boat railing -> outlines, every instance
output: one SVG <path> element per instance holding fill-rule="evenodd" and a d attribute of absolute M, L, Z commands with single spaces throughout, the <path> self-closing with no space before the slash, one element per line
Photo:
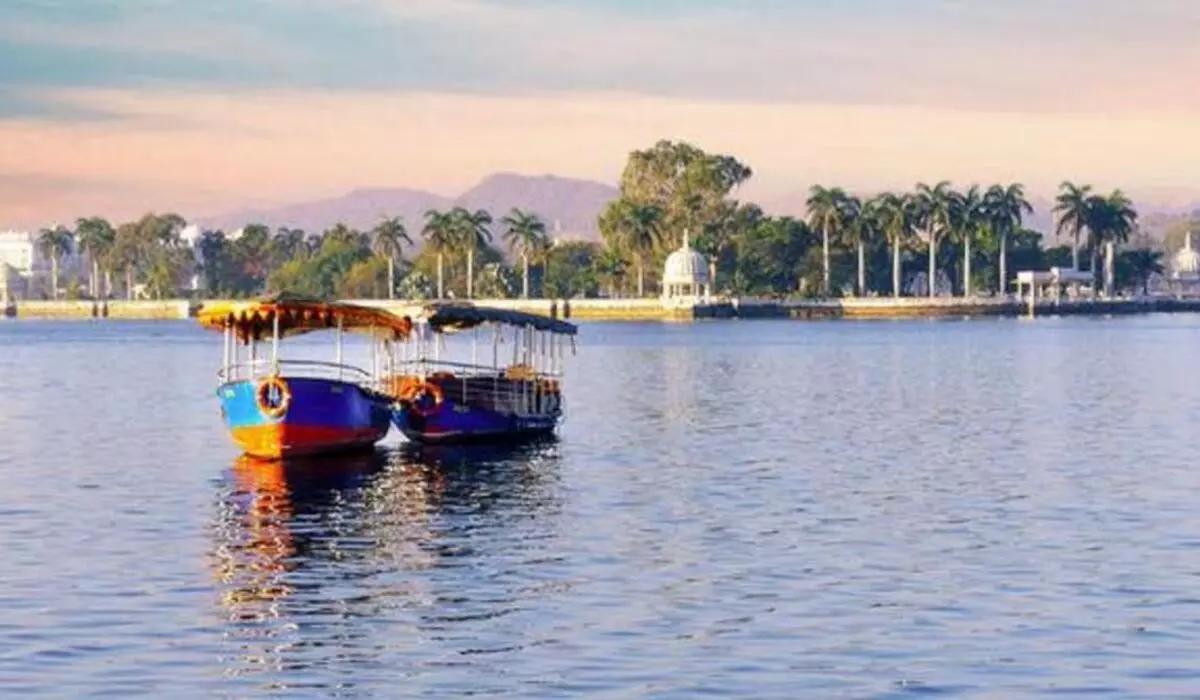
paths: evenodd
<path fill-rule="evenodd" d="M 276 374 L 288 378 L 305 378 L 347 381 L 368 386 L 374 385 L 372 376 L 369 372 L 359 367 L 333 362 L 313 360 L 278 360 L 262 359 L 233 364 L 217 371 L 218 379 L 224 383 L 252 380 Z"/>
<path fill-rule="evenodd" d="M 521 365 L 506 368 L 448 361 L 416 360 L 397 363 L 390 381 L 385 381 L 383 391 L 399 399 L 402 389 L 400 382 L 409 377 L 436 384 L 445 397 L 459 404 L 480 406 L 505 413 L 522 414 L 543 413 L 561 405 L 560 373 L 540 371 Z"/>
<path fill-rule="evenodd" d="M 395 363 L 395 374 L 427 377 L 439 374 L 452 374 L 462 377 L 477 377 L 508 376 L 515 379 L 562 379 L 562 373 L 543 370 L 536 370 L 526 365 L 514 365 L 505 367 L 439 360 L 411 360 Z"/>

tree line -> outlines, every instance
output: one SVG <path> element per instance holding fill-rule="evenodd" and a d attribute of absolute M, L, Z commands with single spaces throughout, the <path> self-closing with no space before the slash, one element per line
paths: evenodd
<path fill-rule="evenodd" d="M 838 187 L 812 186 L 806 200 L 807 217 L 769 216 L 758 205 L 736 199 L 737 191 L 754 173 L 734 157 L 707 153 L 690 144 L 663 141 L 631 154 L 621 177 L 619 196 L 598 215 L 602 242 L 551 242 L 544 221 L 534 212 L 515 209 L 497 219 L 488 210 L 460 208 L 426 211 L 417 231 L 395 217 L 384 217 L 366 232 L 341 224 L 319 233 L 249 224 L 236 235 L 204 230 L 193 248 L 179 236 L 186 223 L 178 214 L 151 214 L 115 227 L 102 218 L 79 219 L 75 228 L 42 229 L 37 242 L 51 263 L 53 293 L 58 296 L 60 260 L 77 246 L 90 268 L 88 288 L 69 291 L 80 296 L 113 296 L 115 277 L 129 298 L 140 283 L 153 298 L 175 296 L 198 274 L 201 296 L 246 297 L 281 290 L 332 298 L 437 298 L 653 296 L 665 257 L 680 246 L 686 230 L 694 247 L 707 257 L 714 290 L 731 294 L 817 297 L 887 295 L 1007 293 L 1012 269 L 1044 269 L 1051 265 L 1079 267 L 1085 256 L 1097 289 L 1145 287 L 1150 277 L 1163 271 L 1160 251 L 1147 245 L 1131 246 L 1139 221 L 1131 200 L 1119 190 L 1104 195 L 1085 185 L 1063 182 L 1055 203 L 1056 236 L 1065 236 L 1070 244 L 1044 248 L 1044 235 L 1024 226 L 1032 208 L 1020 184 L 973 185 L 958 191 L 948 182 L 916 185 L 911 192 L 886 192 L 863 197 Z"/>

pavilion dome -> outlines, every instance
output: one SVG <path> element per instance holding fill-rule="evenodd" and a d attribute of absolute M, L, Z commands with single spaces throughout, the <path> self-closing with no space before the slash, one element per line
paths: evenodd
<path fill-rule="evenodd" d="M 709 284 L 708 262 L 705 256 L 691 248 L 688 233 L 685 231 L 681 247 L 669 255 L 665 263 L 662 281 L 664 285 L 674 285 L 679 284 L 696 286 Z"/>
<path fill-rule="evenodd" d="M 1191 234 L 1189 233 L 1185 240 L 1185 246 L 1176 253 L 1174 260 L 1174 266 L 1176 274 L 1180 276 L 1197 276 L 1200 272 L 1200 254 L 1192 248 L 1191 241 Z"/>

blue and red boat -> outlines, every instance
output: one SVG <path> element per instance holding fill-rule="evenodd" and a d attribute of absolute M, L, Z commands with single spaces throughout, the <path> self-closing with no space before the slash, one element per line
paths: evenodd
<path fill-rule="evenodd" d="M 379 309 L 344 303 L 334 303 L 282 293 L 262 300 L 206 304 L 197 315 L 201 326 L 224 334 L 224 359 L 217 391 L 223 416 L 234 442 L 250 457 L 273 460 L 296 456 L 320 455 L 371 447 L 385 436 L 390 428 L 394 400 L 381 382 L 386 355 L 395 341 L 405 341 L 411 334 L 412 322 Z M 285 338 L 326 330 L 335 333 L 335 356 L 332 362 L 280 358 L 280 344 Z M 343 361 L 345 333 L 366 335 L 371 339 L 372 369 L 366 370 Z"/>
<path fill-rule="evenodd" d="M 434 444 L 505 441 L 552 435 L 566 415 L 562 387 L 564 362 L 568 349 L 573 352 L 577 327 L 565 321 L 534 314 L 460 303 L 439 303 L 426 306 L 412 318 L 415 327 L 401 361 L 394 363 L 401 371 L 393 376 L 389 391 L 396 400 L 392 415 L 393 423 L 408 440 L 423 444 Z M 446 336 L 472 331 L 470 361 L 442 358 Z M 490 345 L 492 364 L 479 363 L 481 329 L 493 330 Z M 500 361 L 502 345 L 511 345 L 504 352 L 506 362 Z"/>

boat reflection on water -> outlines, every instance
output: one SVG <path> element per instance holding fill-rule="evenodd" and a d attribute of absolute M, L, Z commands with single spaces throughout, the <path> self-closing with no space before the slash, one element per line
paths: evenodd
<path fill-rule="evenodd" d="M 445 599 L 470 593 L 481 581 L 451 582 L 464 558 L 474 558 L 472 568 L 506 558 L 506 538 L 516 546 L 531 536 L 529 523 L 554 512 L 557 444 L 552 440 L 515 446 L 411 446 L 356 455 L 268 463 L 241 456 L 219 484 L 212 553 L 230 653 L 224 660 L 227 677 L 269 673 L 271 682 L 294 686 L 303 669 L 335 663 L 355 666 L 358 673 L 385 649 L 419 643 L 419 634 L 379 636 L 391 622 L 406 630 L 427 633 Z M 494 589 L 483 597 L 493 604 L 504 602 Z"/>

